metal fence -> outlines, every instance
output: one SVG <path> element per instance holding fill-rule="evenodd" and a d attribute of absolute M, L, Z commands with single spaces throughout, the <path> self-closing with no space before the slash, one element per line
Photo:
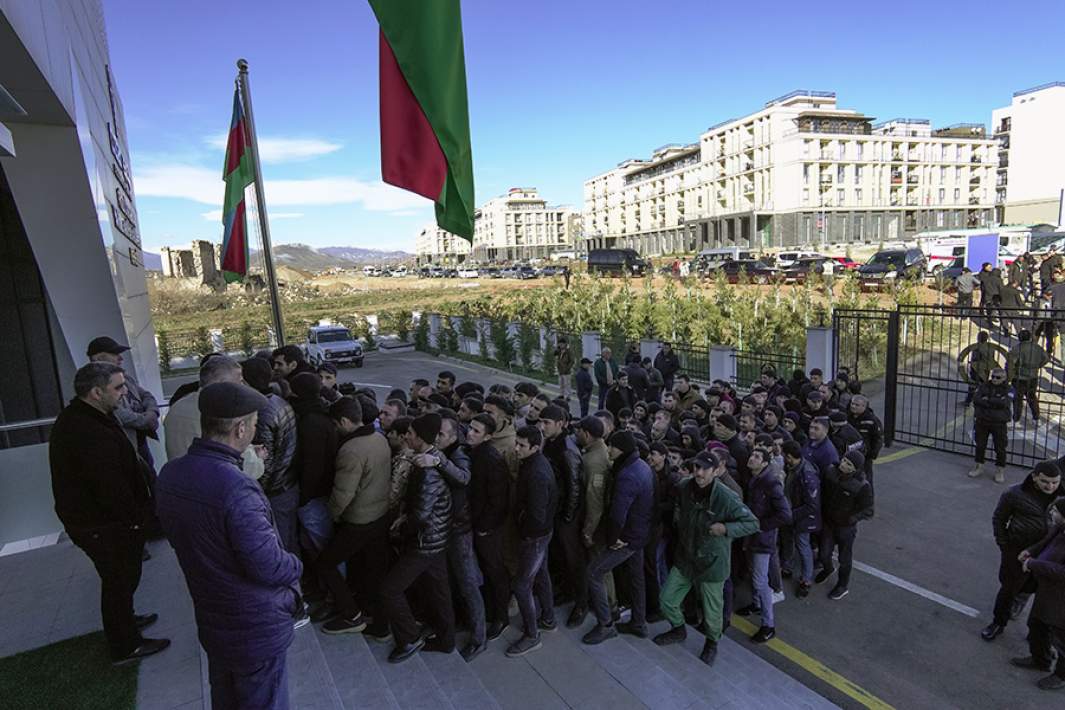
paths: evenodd
<path fill-rule="evenodd" d="M 677 355 L 680 365 L 678 373 L 688 376 L 691 380 L 705 382 L 709 377 L 709 348 L 704 346 L 695 346 L 683 343 L 672 343 L 672 349 Z"/>
<path fill-rule="evenodd" d="M 738 350 L 733 353 L 736 375 L 734 384 L 741 389 L 747 389 L 759 380 L 763 368 L 768 365 L 773 367 L 781 379 L 786 381 L 795 369 L 805 370 L 805 353 L 800 355 L 795 351 L 789 354 L 783 353 L 763 353 Z"/>

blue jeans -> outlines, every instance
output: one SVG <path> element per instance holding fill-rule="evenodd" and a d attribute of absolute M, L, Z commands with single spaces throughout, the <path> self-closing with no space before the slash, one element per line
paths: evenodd
<path fill-rule="evenodd" d="M 813 572 L 813 555 L 810 535 L 812 534 L 808 532 L 796 532 L 794 535 L 795 544 L 798 550 L 799 557 L 801 564 L 801 569 L 799 578 L 801 582 L 807 585 L 812 584 Z"/>
<path fill-rule="evenodd" d="M 453 532 L 448 543 L 447 558 L 449 572 L 463 602 L 472 627 L 470 642 L 479 645 L 486 641 L 486 618 L 484 601 L 480 589 L 484 581 L 474 550 L 472 531 L 460 535 Z"/>
<path fill-rule="evenodd" d="M 209 660 L 209 678 L 211 689 L 211 705 L 217 710 L 289 710 L 289 697 L 286 667 L 286 655 L 285 652 L 259 663 L 253 663 L 245 668 L 233 668 L 221 666 Z"/>
<path fill-rule="evenodd" d="M 754 596 L 761 609 L 762 626 L 774 627 L 774 620 L 772 593 L 769 583 L 769 570 L 771 553 L 751 553 L 752 581 Z"/>
<path fill-rule="evenodd" d="M 537 637 L 539 633 L 537 620 L 540 615 L 549 621 L 554 619 L 553 592 L 548 566 L 548 548 L 553 533 L 549 533 L 539 538 L 522 539 L 519 544 L 518 557 L 518 572 L 512 584 L 512 589 L 522 617 L 525 635 L 529 637 Z M 539 602 L 539 614 L 536 610 Z"/>
<path fill-rule="evenodd" d="M 334 525 L 331 514 L 329 513 L 326 496 L 310 500 L 297 510 L 298 519 L 303 531 L 305 541 L 309 543 L 310 550 L 317 553 L 322 551 L 332 538 L 334 533 Z"/>

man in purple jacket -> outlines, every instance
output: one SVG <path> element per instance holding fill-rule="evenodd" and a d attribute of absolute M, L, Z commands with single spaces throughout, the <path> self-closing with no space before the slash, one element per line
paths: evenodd
<path fill-rule="evenodd" d="M 200 641 L 208 656 L 212 704 L 214 708 L 287 709 L 289 705 L 285 654 L 294 636 L 294 619 L 303 606 L 298 584 L 303 567 L 297 557 L 283 549 L 269 501 L 257 483 L 241 472 L 242 453 L 255 436 L 257 414 L 266 404 L 263 396 L 243 384 L 215 383 L 199 392 L 203 437 L 195 439 L 186 455 L 171 461 L 161 470 L 156 488 L 158 514 L 164 530 L 176 552 L 194 602 Z"/>

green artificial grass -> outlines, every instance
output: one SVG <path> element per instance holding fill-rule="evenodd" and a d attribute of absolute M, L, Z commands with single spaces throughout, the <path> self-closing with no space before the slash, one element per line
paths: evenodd
<path fill-rule="evenodd" d="M 6 710 L 38 710 L 47 709 L 82 710 L 135 710 L 138 679 L 138 663 L 117 667 L 111 665 L 106 642 L 102 632 L 95 632 L 0 659 L 0 686 L 3 690 L 0 705 Z"/>

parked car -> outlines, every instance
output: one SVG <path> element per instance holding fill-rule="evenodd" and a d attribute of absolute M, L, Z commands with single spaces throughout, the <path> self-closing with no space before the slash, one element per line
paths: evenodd
<path fill-rule="evenodd" d="M 502 278 L 502 270 L 497 267 L 490 267 L 483 270 L 482 273 L 483 276 L 494 279 Z"/>
<path fill-rule="evenodd" d="M 780 280 L 786 283 L 804 283 L 809 276 L 814 273 L 822 275 L 825 271 L 825 262 L 835 262 L 833 258 L 822 256 L 815 257 L 806 257 L 798 258 L 786 267 L 780 270 Z"/>
<path fill-rule="evenodd" d="M 316 367 L 325 362 L 337 364 L 351 363 L 358 367 L 362 367 L 364 358 L 362 346 L 355 338 L 348 328 L 338 325 L 321 325 L 309 328 L 305 348 L 306 356 L 309 363 Z"/>
<path fill-rule="evenodd" d="M 858 268 L 862 265 L 858 262 L 856 262 L 846 256 L 835 256 L 831 257 L 837 264 L 837 268 L 842 268 L 846 270 L 853 270 Z"/>
<path fill-rule="evenodd" d="M 589 252 L 588 259 L 588 273 L 616 276 L 628 275 L 635 276 L 643 276 L 648 267 L 647 262 L 633 249 L 594 249 Z"/>
<path fill-rule="evenodd" d="M 875 253 L 869 261 L 858 269 L 860 279 L 863 285 L 876 287 L 894 279 L 903 278 L 922 279 L 925 272 L 927 260 L 923 252 L 916 248 L 905 248 L 884 250 Z"/>
<path fill-rule="evenodd" d="M 517 267 L 513 266 L 509 266 L 501 269 L 500 272 L 500 277 L 502 278 L 513 279 L 518 278 L 518 274 Z"/>
<path fill-rule="evenodd" d="M 540 275 L 544 277 L 550 277 L 562 274 L 562 267 L 549 265 L 544 267 L 540 271 Z"/>
<path fill-rule="evenodd" d="M 800 260 L 823 258 L 820 253 L 812 251 L 783 251 L 775 254 L 775 265 L 779 268 L 784 268 L 790 266 Z"/>
<path fill-rule="evenodd" d="M 752 259 L 731 259 L 712 266 L 706 273 L 707 278 L 715 278 L 717 273 L 724 273 L 729 283 L 739 283 L 742 274 L 752 283 L 761 284 L 770 283 L 779 277 L 779 271 L 758 260 Z"/>
<path fill-rule="evenodd" d="M 478 269 L 471 267 L 457 269 L 457 277 L 466 279 L 473 278 L 478 278 L 480 275 Z"/>
<path fill-rule="evenodd" d="M 532 279 L 536 279 L 539 275 L 536 270 L 531 266 L 520 266 L 515 268 L 515 278 L 523 280 Z"/>

